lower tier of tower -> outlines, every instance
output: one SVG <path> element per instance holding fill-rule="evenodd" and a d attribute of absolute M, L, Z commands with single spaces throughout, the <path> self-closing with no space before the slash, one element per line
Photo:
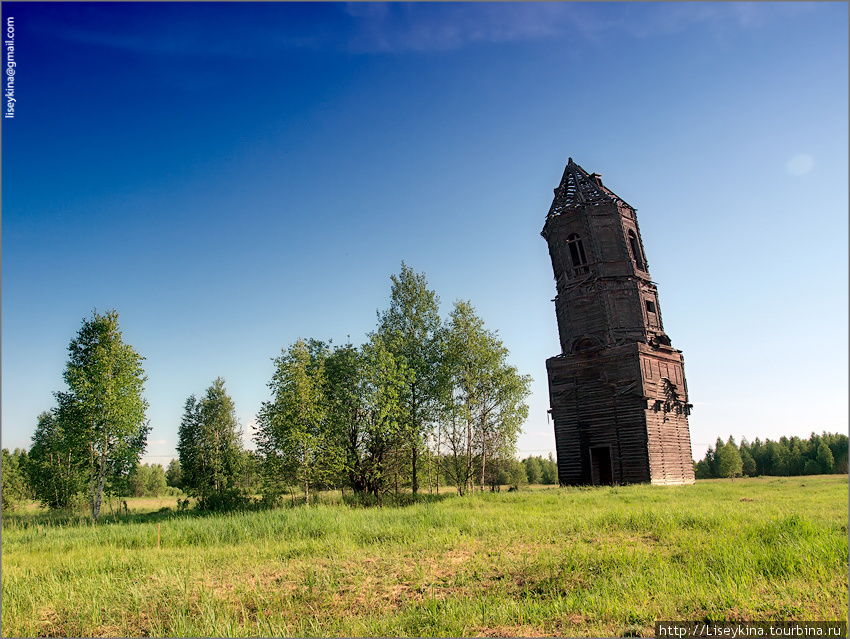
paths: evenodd
<path fill-rule="evenodd" d="M 551 410 L 554 423 L 558 463 L 559 480 L 562 485 L 593 485 L 643 483 L 664 484 L 689 484 L 695 482 L 687 417 L 689 410 L 681 354 L 673 349 L 655 349 L 641 342 L 576 355 L 554 357 L 547 360 Z"/>

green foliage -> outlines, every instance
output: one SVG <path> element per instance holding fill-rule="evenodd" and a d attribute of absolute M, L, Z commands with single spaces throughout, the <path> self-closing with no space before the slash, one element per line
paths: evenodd
<path fill-rule="evenodd" d="M 402 264 L 401 274 L 393 276 L 390 308 L 379 314 L 378 327 L 360 348 L 350 343 L 332 350 L 320 340 L 299 340 L 275 359 L 275 372 L 271 381 L 272 401 L 264 403 L 258 415 L 257 451 L 262 463 L 264 501 L 277 503 L 297 485 L 302 488 L 306 499 L 313 488 L 337 486 L 372 495 L 377 501 L 391 491 L 398 495 L 408 488 L 415 495 L 426 472 L 430 492 L 449 482 L 468 492 L 474 483 L 492 484 L 494 473 L 488 473 L 488 464 L 513 456 L 517 437 L 529 410 L 526 404 L 531 379 L 507 363 L 508 351 L 494 332 L 486 330 L 469 302 L 457 302 L 449 324 L 441 328 L 438 297 L 427 286 L 426 278 Z"/>
<path fill-rule="evenodd" d="M 543 469 L 541 483 L 545 485 L 555 485 L 559 483 L 557 463 L 552 453 L 549 453 L 548 458 L 542 460 Z"/>
<path fill-rule="evenodd" d="M 254 451 L 246 450 L 241 450 L 241 472 L 239 476 L 237 484 L 244 494 L 249 495 L 254 495 L 262 492 L 262 478 L 261 461 L 258 456 Z"/>
<path fill-rule="evenodd" d="M 756 463 L 752 455 L 748 449 L 743 447 L 743 441 L 742 443 L 742 447 L 740 451 L 742 462 L 742 474 L 751 477 L 756 476 Z"/>
<path fill-rule="evenodd" d="M 834 456 L 828 445 L 824 442 L 821 442 L 817 449 L 817 462 L 823 473 L 831 474 L 834 469 Z"/>
<path fill-rule="evenodd" d="M 182 488 L 182 476 L 179 458 L 172 458 L 165 472 L 166 482 L 169 487 Z"/>
<path fill-rule="evenodd" d="M 354 394 L 348 397 L 357 397 L 356 422 L 349 424 L 345 445 L 348 475 L 355 491 L 364 491 L 378 497 L 389 490 L 391 476 L 397 478 L 403 450 L 410 444 L 408 437 L 410 430 L 403 425 L 403 398 L 413 374 L 407 367 L 404 359 L 396 358 L 379 335 L 375 334 L 361 349 L 357 360 L 359 373 Z M 345 357 L 351 362 L 351 349 L 345 351 Z"/>
<path fill-rule="evenodd" d="M 742 475 L 742 460 L 741 455 L 731 435 L 728 441 L 725 445 L 719 447 L 716 453 L 716 460 L 717 476 L 730 478 Z"/>
<path fill-rule="evenodd" d="M 127 484 L 127 491 L 129 496 L 138 497 L 157 497 L 166 493 L 167 486 L 165 472 L 161 465 L 137 464 L 135 468 L 129 473 Z"/>
<path fill-rule="evenodd" d="M 143 358 L 129 345 L 124 343 L 118 325 L 118 313 L 113 310 L 100 315 L 96 310 L 89 320 L 85 320 L 75 339 L 69 344 L 69 359 L 63 377 L 70 390 L 56 394 L 58 405 L 56 417 L 61 425 L 63 442 L 58 445 L 62 454 L 67 452 L 80 463 L 83 459 L 86 466 L 92 517 L 98 519 L 103 491 L 107 482 L 119 482 L 128 475 L 146 449 L 146 441 L 150 426 L 144 414 L 148 405 L 142 395 L 146 377 L 141 365 Z"/>
<path fill-rule="evenodd" d="M 790 458 L 791 454 L 786 442 L 770 442 L 768 453 L 768 463 L 772 468 L 773 472 L 764 474 L 771 474 L 779 476 L 786 476 L 791 475 L 793 470 Z"/>
<path fill-rule="evenodd" d="M 68 508 L 76 501 L 76 497 L 85 489 L 86 475 L 86 461 L 84 450 L 75 434 L 73 426 L 65 422 L 66 412 L 51 411 L 40 414 L 32 440 L 28 462 L 25 472 L 29 485 L 35 497 L 42 505 L 52 509 Z"/>
<path fill-rule="evenodd" d="M 518 461 L 514 459 L 495 459 L 488 465 L 487 474 L 487 483 L 491 488 L 495 490 L 497 486 L 506 485 L 511 484 L 511 472 L 513 464 L 519 464 L 524 475 L 524 469 Z"/>
<path fill-rule="evenodd" d="M 514 486 L 527 485 L 528 483 L 526 468 L 524 463 L 512 457 L 505 459 L 499 459 L 493 460 L 492 467 L 489 472 L 493 473 L 491 485 L 505 485 Z"/>
<path fill-rule="evenodd" d="M 26 497 L 26 484 L 22 469 L 19 462 L 19 456 L 10 454 L 7 448 L 2 448 L 2 506 L 3 510 L 12 509 L 18 504 L 18 502 Z"/>
<path fill-rule="evenodd" d="M 363 382 L 365 359 L 361 351 L 350 343 L 337 348 L 325 359 L 325 401 L 327 402 L 329 426 L 343 455 L 341 474 L 345 482 L 357 492 L 363 492 L 365 488 L 362 465 L 362 442 L 365 419 L 364 408 L 365 386 Z"/>
<path fill-rule="evenodd" d="M 695 479 L 709 479 L 714 477 L 714 475 L 710 463 L 707 459 L 704 459 L 694 463 Z"/>
<path fill-rule="evenodd" d="M 328 349 L 322 342 L 300 339 L 275 359 L 275 371 L 268 385 L 272 392 L 272 401 L 263 403 L 257 418 L 257 431 L 255 438 L 258 449 L 264 458 L 265 492 L 280 493 L 285 485 L 298 485 L 304 489 L 305 500 L 309 502 L 310 488 L 320 485 L 338 475 L 343 463 L 343 455 L 338 445 L 339 439 L 329 427 L 328 408 L 325 398 L 325 361 L 328 356 Z"/>
<path fill-rule="evenodd" d="M 17 466 L 21 475 L 22 487 L 21 497 L 28 500 L 32 500 L 36 499 L 34 491 L 32 489 L 29 478 L 30 460 L 26 449 L 19 448 L 15 448 L 11 455 Z"/>
<path fill-rule="evenodd" d="M 160 464 L 156 464 L 151 466 L 150 474 L 146 483 L 146 490 L 148 495 L 156 497 L 164 494 L 167 486 L 164 470 Z"/>
<path fill-rule="evenodd" d="M 796 437 L 782 437 L 777 441 L 756 439 L 752 444 L 743 439 L 738 449 L 741 461 L 741 470 L 736 472 L 749 476 L 769 475 L 776 476 L 787 476 L 821 474 L 847 474 L 848 444 L 848 436 L 840 433 L 831 434 L 825 432 L 820 435 L 813 433 L 807 441 Z M 738 466 L 734 453 L 726 448 L 730 442 L 734 445 L 732 437 L 725 445 L 719 437 L 715 448 L 710 446 L 704 459 L 695 464 L 695 474 L 697 479 L 705 479 L 717 477 L 727 477 Z"/>
<path fill-rule="evenodd" d="M 822 474 L 823 472 L 821 465 L 815 460 L 810 459 L 805 461 L 804 469 L 802 475 L 815 475 Z"/>
<path fill-rule="evenodd" d="M 496 334 L 485 329 L 483 320 L 477 316 L 471 304 L 465 301 L 457 301 L 443 333 L 442 386 L 442 413 L 444 417 L 442 436 L 446 452 L 444 470 L 462 494 L 472 486 L 477 475 L 484 488 L 487 459 L 510 457 L 514 451 L 517 438 L 528 412 L 525 400 L 530 393 L 531 377 L 519 375 L 516 368 L 507 364 L 508 351 Z"/>
<path fill-rule="evenodd" d="M 529 456 L 521 461 L 527 484 L 534 484 L 553 485 L 558 483 L 558 477 L 557 464 L 550 452 L 548 459 L 541 456 Z"/>
<path fill-rule="evenodd" d="M 235 414 L 235 405 L 226 392 L 224 380 L 219 376 L 207 390 L 205 396 L 197 401 L 194 395 L 188 398 L 185 405 L 184 414 L 178 433 L 178 450 L 182 488 L 189 494 L 196 497 L 199 509 L 220 509 L 224 503 L 231 504 L 235 500 L 229 497 L 225 499 L 222 495 L 229 495 L 236 487 L 242 467 L 242 432 Z"/>
<path fill-rule="evenodd" d="M 542 461 L 540 457 L 532 457 L 525 458 L 522 462 L 525 468 L 527 479 L 529 484 L 540 484 L 542 479 Z"/>
<path fill-rule="evenodd" d="M 400 275 L 391 277 L 392 282 L 390 307 L 379 315 L 379 325 L 374 335 L 408 373 L 407 380 L 400 398 L 398 419 L 405 431 L 405 440 L 410 457 L 411 487 L 414 494 L 418 492 L 419 480 L 418 462 L 425 444 L 426 428 L 437 418 L 440 379 L 439 374 L 440 352 L 439 332 L 441 321 L 439 315 L 439 298 L 434 291 L 429 289 L 425 275 L 416 273 L 402 262 Z"/>

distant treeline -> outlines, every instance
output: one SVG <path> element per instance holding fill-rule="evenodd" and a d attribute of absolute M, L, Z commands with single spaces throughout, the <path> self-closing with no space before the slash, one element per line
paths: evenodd
<path fill-rule="evenodd" d="M 731 435 L 725 444 L 719 437 L 714 446 L 709 448 L 704 459 L 694 464 L 696 479 L 742 476 L 789 476 L 827 474 L 848 474 L 848 436 L 843 434 L 832 434 L 824 432 L 820 435 L 812 433 L 808 440 L 797 437 L 782 437 L 777 441 L 756 439 L 751 444 L 744 438 L 738 446 Z"/>

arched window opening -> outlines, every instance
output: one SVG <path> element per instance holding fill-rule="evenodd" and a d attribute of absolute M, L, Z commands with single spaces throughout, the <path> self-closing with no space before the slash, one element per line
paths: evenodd
<path fill-rule="evenodd" d="M 636 266 L 639 270 L 645 270 L 645 266 L 642 257 L 639 244 L 636 235 L 633 230 L 629 230 L 628 233 L 629 243 L 633 259 Z"/>
<path fill-rule="evenodd" d="M 567 243 L 569 250 L 574 275 L 588 272 L 587 259 L 581 238 L 576 234 L 571 234 L 567 239 Z"/>

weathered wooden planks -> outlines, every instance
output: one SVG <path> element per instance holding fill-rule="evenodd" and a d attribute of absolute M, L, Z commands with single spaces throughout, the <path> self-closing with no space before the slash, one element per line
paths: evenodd
<path fill-rule="evenodd" d="M 672 347 L 663 327 L 656 285 L 650 279 L 635 210 L 601 184 L 601 176 L 588 174 L 570 159 L 541 233 L 548 243 L 557 289 L 555 303 L 562 354 L 547 360 L 551 411 L 554 423 L 560 483 L 567 484 L 652 482 L 662 484 L 692 483 L 694 479 L 687 416 L 690 410 L 681 352 Z"/>

